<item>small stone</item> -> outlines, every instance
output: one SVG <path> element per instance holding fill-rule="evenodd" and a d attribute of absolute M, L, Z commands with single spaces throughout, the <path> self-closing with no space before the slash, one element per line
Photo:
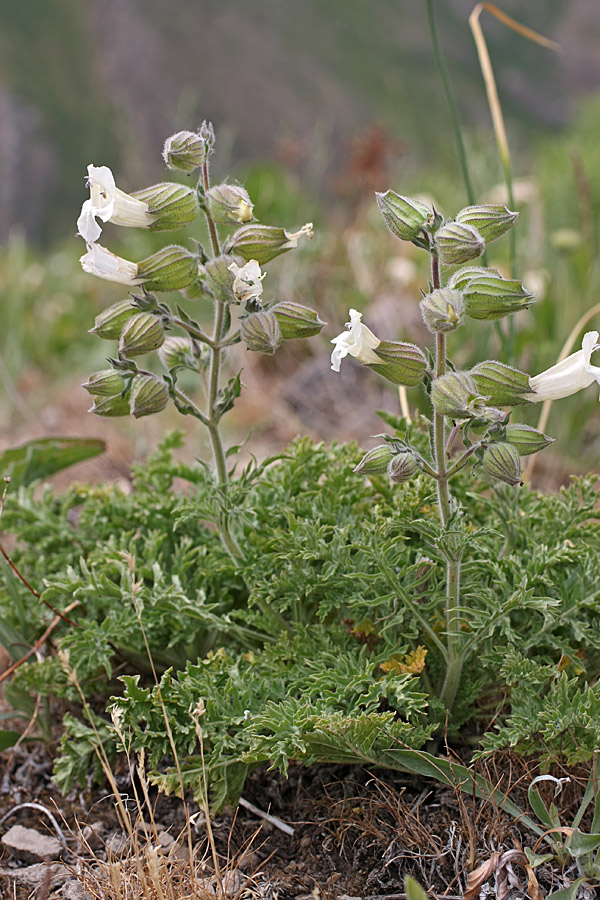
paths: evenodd
<path fill-rule="evenodd" d="M 172 835 L 165 831 L 163 831 L 158 834 L 158 843 L 162 850 L 168 852 L 172 848 L 175 843 L 175 840 Z"/>
<path fill-rule="evenodd" d="M 64 865 L 57 863 L 52 864 L 44 863 L 38 863 L 23 868 L 5 869 L 0 869 L 0 889 L 4 882 L 19 885 L 26 889 L 28 897 L 32 890 L 44 885 L 52 890 L 72 878 L 72 873 Z M 10 887 L 11 892 L 8 896 L 13 897 L 13 891 Z"/>
<path fill-rule="evenodd" d="M 238 870 L 234 870 L 223 875 L 221 883 L 221 894 L 228 896 L 235 896 L 239 894 L 247 882 L 248 878 Z"/>
<path fill-rule="evenodd" d="M 58 859 L 64 850 L 58 839 L 49 835 L 43 834 L 33 829 L 15 825 L 10 828 L 1 839 L 3 845 L 13 857 L 27 863 L 38 863 Z"/>
<path fill-rule="evenodd" d="M 129 846 L 129 840 L 126 834 L 119 832 L 113 832 L 108 837 L 106 841 L 106 851 L 109 857 L 113 858 L 122 856 L 125 853 Z"/>
<path fill-rule="evenodd" d="M 63 885 L 60 893 L 61 900 L 93 900 L 92 896 L 78 880 L 70 880 Z"/>
<path fill-rule="evenodd" d="M 104 846 L 104 842 L 102 838 L 102 834 L 104 830 L 104 825 L 100 822 L 94 822 L 84 826 L 82 832 L 82 843 L 91 850 L 96 850 L 100 849 Z"/>

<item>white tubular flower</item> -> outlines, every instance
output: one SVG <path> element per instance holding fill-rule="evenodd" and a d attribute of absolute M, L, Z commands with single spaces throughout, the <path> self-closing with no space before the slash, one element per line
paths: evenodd
<path fill-rule="evenodd" d="M 349 309 L 350 321 L 347 325 L 347 330 L 330 341 L 336 345 L 331 355 L 331 367 L 333 371 L 339 372 L 342 359 L 349 355 L 354 357 L 364 364 L 377 364 L 383 361 L 373 352 L 382 342 L 361 322 L 362 316 L 357 310 Z"/>
<path fill-rule="evenodd" d="M 144 279 L 138 278 L 138 269 L 137 264 L 117 256 L 102 246 L 96 243 L 87 243 L 87 253 L 80 258 L 80 262 L 84 271 L 106 280 L 133 286 L 143 283 Z"/>
<path fill-rule="evenodd" d="M 592 365 L 590 361 L 592 352 L 600 347 L 598 343 L 599 332 L 593 331 L 585 334 L 582 343 L 582 349 L 577 351 L 547 370 L 530 379 L 530 383 L 533 393 L 525 396 L 531 402 L 537 402 L 560 399 L 570 395 L 590 385 L 595 381 L 600 385 L 600 367 Z"/>
<path fill-rule="evenodd" d="M 258 262 L 254 258 L 241 267 L 235 263 L 231 263 L 227 268 L 233 272 L 234 278 L 232 289 L 236 299 L 240 302 L 245 302 L 252 298 L 257 298 L 261 296 L 263 291 L 262 281 L 267 273 L 262 273 Z"/>
<path fill-rule="evenodd" d="M 96 166 L 89 164 L 87 184 L 90 189 L 90 198 L 84 202 L 77 222 L 78 232 L 88 244 L 97 241 L 102 231 L 95 219 L 99 218 L 104 222 L 110 221 L 118 225 L 132 227 L 147 227 L 154 222 L 148 211 L 148 204 L 131 196 L 117 188 L 113 174 L 108 166 Z"/>

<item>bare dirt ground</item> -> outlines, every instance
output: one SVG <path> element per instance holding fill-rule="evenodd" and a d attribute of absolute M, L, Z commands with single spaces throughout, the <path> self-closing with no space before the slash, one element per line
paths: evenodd
<path fill-rule="evenodd" d="M 545 864 L 528 873 L 522 848 L 535 846 L 537 837 L 493 805 L 438 785 L 394 773 L 339 766 L 292 766 L 288 778 L 259 768 L 251 774 L 244 789 L 244 805 L 215 816 L 212 825 L 226 896 L 283 900 L 306 900 L 310 898 L 400 900 L 405 897 L 404 878 L 411 874 L 435 897 L 456 898 L 464 896 L 470 873 L 479 871 L 481 896 L 490 896 L 504 884 L 497 897 L 543 897 L 532 889 L 537 884 L 543 892 L 563 886 L 570 873 Z M 54 814 L 65 843 L 60 855 L 69 870 L 53 869 L 56 885 L 46 892 L 40 868 L 37 895 L 24 881 L 31 868 L 4 851 L 0 864 L 0 897 L 74 898 L 74 871 L 94 896 L 94 875 L 111 860 L 126 874 L 134 851 L 139 858 L 144 840 L 133 847 L 115 813 L 114 799 L 108 789 L 77 790 L 64 799 L 50 783 L 51 757 L 47 749 L 38 746 L 20 749 L 6 758 L 2 774 L 3 798 L 0 804 L 0 832 L 16 824 L 56 836 L 50 818 L 39 809 L 19 805 L 27 802 L 41 805 Z M 143 819 L 154 822 L 153 838 L 165 856 L 178 852 L 185 861 L 187 841 L 177 837 L 185 831 L 186 812 L 180 800 L 150 793 L 151 810 L 142 809 Z M 505 786 L 508 780 L 517 787 L 511 796 L 526 806 L 526 786 L 534 776 L 534 769 L 506 755 L 496 759 L 490 772 Z M 192 841 L 202 878 L 214 884 L 214 865 L 208 848 L 205 819 L 191 798 L 187 810 L 193 820 Z M 125 768 L 115 772 L 121 796 L 131 799 L 136 791 Z M 564 810 L 575 805 L 583 789 L 576 776 L 562 798 Z M 106 898 L 147 896 L 107 891 Z M 273 816 L 271 823 L 254 812 L 252 806 Z M 185 900 L 193 895 L 181 893 L 174 900 Z M 136 804 L 130 803 L 134 820 Z M 471 874 L 470 888 L 477 879 Z"/>

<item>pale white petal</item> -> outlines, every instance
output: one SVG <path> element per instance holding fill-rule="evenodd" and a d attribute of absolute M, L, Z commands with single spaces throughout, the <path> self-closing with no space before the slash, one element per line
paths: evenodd
<path fill-rule="evenodd" d="M 106 280 L 129 285 L 140 285 L 144 280 L 137 277 L 138 268 L 136 263 L 124 259 L 115 255 L 97 243 L 88 244 L 87 253 L 80 258 L 80 262 L 84 271 Z"/>
<path fill-rule="evenodd" d="M 107 166 L 96 166 L 91 164 L 87 166 L 88 174 L 88 185 L 95 183 L 101 186 L 102 190 L 112 199 L 115 195 L 116 187 L 115 179 L 111 169 Z"/>
<path fill-rule="evenodd" d="M 129 195 L 117 188 L 113 174 L 109 167 L 89 164 L 87 184 L 90 189 L 90 199 L 84 203 L 78 224 L 79 232 L 88 243 L 96 241 L 102 232 L 95 221 L 96 217 L 104 222 L 111 221 L 115 224 L 128 227 L 149 227 L 154 220 L 148 211 L 148 204 Z"/>
<path fill-rule="evenodd" d="M 267 273 L 262 273 L 259 264 L 256 260 L 250 260 L 245 265 L 240 267 L 236 263 L 232 263 L 227 267 L 234 274 L 234 279 L 232 287 L 234 295 L 239 302 L 245 302 L 254 297 L 261 297 L 263 289 L 262 281 Z"/>
<path fill-rule="evenodd" d="M 98 240 L 101 233 L 101 228 L 97 223 L 95 218 L 91 200 L 89 199 L 83 203 L 80 215 L 77 221 L 78 234 L 83 237 L 86 243 L 92 243 Z"/>
<path fill-rule="evenodd" d="M 362 316 L 358 311 L 350 309 L 350 321 L 346 326 L 350 328 L 330 341 L 336 345 L 331 355 L 331 368 L 336 372 L 340 370 L 340 364 L 342 359 L 349 355 L 354 357 L 364 364 L 378 364 L 382 361 L 374 352 L 381 342 L 361 321 Z"/>
<path fill-rule="evenodd" d="M 592 352 L 597 348 L 598 332 L 588 332 L 584 337 L 582 343 L 582 349 L 577 351 L 547 370 L 530 379 L 530 385 L 534 393 L 527 395 L 527 399 L 532 402 L 561 399 L 589 386 L 596 380 L 600 385 L 600 368 L 592 365 L 590 361 Z"/>

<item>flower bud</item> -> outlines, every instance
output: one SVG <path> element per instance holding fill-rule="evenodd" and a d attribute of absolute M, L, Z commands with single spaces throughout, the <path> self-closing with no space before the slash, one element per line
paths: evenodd
<path fill-rule="evenodd" d="M 525 289 L 521 281 L 502 278 L 498 273 L 491 270 L 481 269 L 467 280 L 467 276 L 456 273 L 460 277 L 455 280 L 450 278 L 449 287 L 460 289 L 463 295 L 466 313 L 472 318 L 482 320 L 493 320 L 527 307 L 534 301 L 533 295 Z"/>
<path fill-rule="evenodd" d="M 480 256 L 485 251 L 485 240 L 473 226 L 451 221 L 443 225 L 436 233 L 436 242 L 440 261 L 445 265 L 458 265 Z"/>
<path fill-rule="evenodd" d="M 419 471 L 419 464 L 413 452 L 409 450 L 402 450 L 394 455 L 388 466 L 388 474 L 393 483 L 403 483 L 408 481 L 414 477 Z"/>
<path fill-rule="evenodd" d="M 383 474 L 388 470 L 388 466 L 393 458 L 396 452 L 393 445 L 389 443 L 385 443 L 377 446 L 368 451 L 353 471 L 358 474 L 368 475 Z"/>
<path fill-rule="evenodd" d="M 167 386 L 163 380 L 153 375 L 138 375 L 133 379 L 130 400 L 130 413 L 138 418 L 162 411 L 168 403 L 169 393 Z"/>
<path fill-rule="evenodd" d="M 241 330 L 241 337 L 248 349 L 271 355 L 280 346 L 282 338 L 280 327 L 274 314 L 269 311 L 262 311 L 250 315 L 241 320 L 240 324 Z"/>
<path fill-rule="evenodd" d="M 95 396 L 92 407 L 88 411 L 97 415 L 105 417 L 118 417 L 130 414 L 129 400 L 119 395 L 111 396 Z"/>
<path fill-rule="evenodd" d="M 521 479 L 522 475 L 520 458 L 517 449 L 509 443 L 497 442 L 488 446 L 484 452 L 482 464 L 485 472 L 492 477 L 514 486 L 523 483 Z"/>
<path fill-rule="evenodd" d="M 194 368 L 194 357 L 192 343 L 190 339 L 186 337 L 176 336 L 167 336 L 158 351 L 158 355 L 161 362 L 167 370 L 179 366 L 184 366 Z"/>
<path fill-rule="evenodd" d="M 123 329 L 119 345 L 119 352 L 126 357 L 131 357 L 144 354 L 160 347 L 164 341 L 164 329 L 160 319 L 148 313 L 139 313 L 128 320 Z"/>
<path fill-rule="evenodd" d="M 198 195 L 195 189 L 172 182 L 164 182 L 136 192 L 132 196 L 145 202 L 152 219 L 148 229 L 152 231 L 175 229 L 182 227 L 194 221 L 199 213 Z"/>
<path fill-rule="evenodd" d="M 301 237 L 312 238 L 313 232 L 312 223 L 306 223 L 298 232 L 292 233 L 282 228 L 257 224 L 246 225 L 235 232 L 228 244 L 226 249 L 242 256 L 247 261 L 255 259 L 261 266 L 283 253 L 298 246 L 298 242 Z"/>
<path fill-rule="evenodd" d="M 190 172 L 203 165 L 209 155 L 210 147 L 207 139 L 200 134 L 187 131 L 182 131 L 170 136 L 165 142 L 162 155 L 166 165 L 169 169 Z"/>
<path fill-rule="evenodd" d="M 99 314 L 95 320 L 94 328 L 90 329 L 90 333 L 94 334 L 103 339 L 113 340 L 119 338 L 124 324 L 133 316 L 139 313 L 139 309 L 135 303 L 129 299 L 125 299 L 112 305 Z"/>
<path fill-rule="evenodd" d="M 480 414 L 485 407 L 479 394 L 476 382 L 468 372 L 452 372 L 435 379 L 432 384 L 431 395 L 431 400 L 437 413 L 453 419 L 471 418 Z"/>
<path fill-rule="evenodd" d="M 108 369 L 90 375 L 88 381 L 82 385 L 92 396 L 117 396 L 122 395 L 125 390 L 125 382 L 121 373 L 113 369 Z"/>
<path fill-rule="evenodd" d="M 433 219 L 432 210 L 425 204 L 415 199 L 401 196 L 389 189 L 386 193 L 375 193 L 377 204 L 387 226 L 394 235 L 404 240 L 410 241 L 418 234 L 422 227 Z"/>
<path fill-rule="evenodd" d="M 462 323 L 464 305 L 462 294 L 456 290 L 446 288 L 436 290 L 425 296 L 420 302 L 420 309 L 425 325 L 431 333 L 446 333 L 455 329 Z"/>
<path fill-rule="evenodd" d="M 500 237 L 512 227 L 518 216 L 518 212 L 511 212 L 505 205 L 496 204 L 478 206 L 474 205 L 464 208 L 455 217 L 456 222 L 473 226 L 483 238 L 486 243 L 495 240 Z"/>
<path fill-rule="evenodd" d="M 230 266 L 244 261 L 238 257 L 227 254 L 223 254 L 207 261 L 205 265 L 206 280 L 205 285 L 214 297 L 216 299 L 222 302 L 231 302 L 236 299 L 233 287 L 235 276 Z"/>
<path fill-rule="evenodd" d="M 477 364 L 469 373 L 476 383 L 478 392 L 485 397 L 489 403 L 501 406 L 513 406 L 522 405 L 528 402 L 528 396 L 531 391 L 529 376 L 525 373 L 503 363 L 493 360 L 488 360 Z"/>
<path fill-rule="evenodd" d="M 229 224 L 233 222 L 244 224 L 253 221 L 253 204 L 245 188 L 240 185 L 224 183 L 211 187 L 205 196 L 208 213 L 216 224 Z"/>
<path fill-rule="evenodd" d="M 530 455 L 536 453 L 544 448 L 555 440 L 536 429 L 530 426 L 522 424 L 514 424 L 506 426 L 506 441 L 515 448 L 520 456 Z"/>
<path fill-rule="evenodd" d="M 282 339 L 306 338 L 319 334 L 325 324 L 319 317 L 318 313 L 312 309 L 290 301 L 284 301 L 269 309 L 274 315 L 280 327 Z"/>
<path fill-rule="evenodd" d="M 427 360 L 422 350 L 415 345 L 401 342 L 385 341 L 380 341 L 373 351 L 375 355 L 380 359 L 382 363 L 367 363 L 369 367 L 393 383 L 408 386 L 414 386 L 420 383 L 427 368 Z"/>
<path fill-rule="evenodd" d="M 181 289 L 191 285 L 198 277 L 198 265 L 196 257 L 183 247 L 176 245 L 170 245 L 160 250 L 138 263 L 138 274 L 143 279 L 148 290 L 169 291 Z"/>

